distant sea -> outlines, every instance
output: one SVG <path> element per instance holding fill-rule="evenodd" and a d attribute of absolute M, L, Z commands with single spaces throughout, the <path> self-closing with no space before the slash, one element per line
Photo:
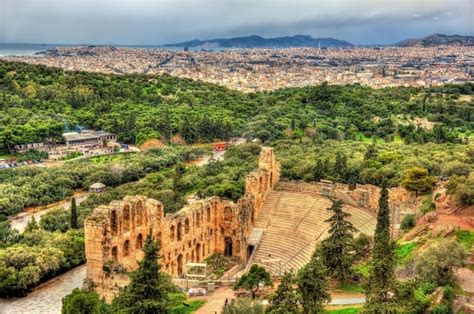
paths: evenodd
<path fill-rule="evenodd" d="M 43 52 L 50 48 L 56 47 L 55 45 L 39 44 L 8 44 L 0 43 L 0 56 L 16 56 L 35 55 L 36 53 Z"/>
<path fill-rule="evenodd" d="M 70 45 L 59 45 L 41 44 L 20 44 L 0 43 L 0 56 L 33 56 L 39 53 L 44 52 L 48 49 L 56 47 L 66 46 Z M 164 49 L 178 51 L 182 51 L 185 49 L 183 47 L 161 46 L 147 46 L 143 45 L 139 46 L 131 45 L 103 45 L 106 46 L 110 46 L 130 48 L 153 49 Z M 217 48 L 213 48 L 205 49 L 208 51 L 218 51 L 227 50 L 228 48 L 215 47 Z M 199 51 L 203 49 L 199 47 L 190 47 L 188 51 Z M 78 46 L 83 46 L 85 45 L 76 45 Z M 37 55 L 41 57 L 41 54 Z M 70 46 L 77 46 L 75 45 L 71 45 Z"/>

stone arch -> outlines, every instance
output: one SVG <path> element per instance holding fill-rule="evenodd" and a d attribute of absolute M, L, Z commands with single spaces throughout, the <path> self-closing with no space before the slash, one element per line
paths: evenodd
<path fill-rule="evenodd" d="M 232 256 L 233 242 L 231 237 L 225 237 L 224 242 L 224 255 L 227 256 Z"/>
<path fill-rule="evenodd" d="M 123 252 L 124 256 L 128 256 L 130 252 L 130 244 L 129 240 L 126 240 L 123 245 Z"/>
<path fill-rule="evenodd" d="M 179 254 L 177 258 L 177 275 L 180 276 L 183 274 L 183 255 L 181 254 Z"/>
<path fill-rule="evenodd" d="M 128 204 L 124 206 L 123 213 L 123 232 L 128 232 L 130 229 L 130 207 Z"/>
<path fill-rule="evenodd" d="M 137 236 L 136 240 L 136 244 L 135 245 L 136 249 L 141 249 L 143 246 L 143 236 L 140 232 Z"/>
<path fill-rule="evenodd" d="M 224 209 L 224 221 L 231 222 L 233 219 L 233 213 L 231 208 L 227 206 Z"/>
<path fill-rule="evenodd" d="M 114 246 L 111 251 L 112 259 L 116 261 L 118 260 L 118 250 L 117 246 Z"/>
<path fill-rule="evenodd" d="M 185 233 L 188 234 L 190 230 L 190 225 L 189 218 L 186 218 L 185 221 Z"/>
<path fill-rule="evenodd" d="M 202 247 L 202 254 L 203 260 L 206 255 L 206 246 L 203 242 Z"/>
<path fill-rule="evenodd" d="M 262 193 L 263 191 L 263 177 L 261 174 L 259 177 L 259 192 Z"/>
<path fill-rule="evenodd" d="M 117 234 L 118 230 L 118 225 L 117 212 L 116 210 L 112 210 L 111 215 L 111 224 L 112 234 L 115 235 Z"/>
<path fill-rule="evenodd" d="M 175 240 L 175 228 L 173 224 L 170 228 L 170 240 L 173 241 Z"/>
<path fill-rule="evenodd" d="M 179 223 L 178 221 L 177 228 L 177 241 L 180 241 L 182 238 L 182 229 L 183 229 L 181 221 Z"/>
<path fill-rule="evenodd" d="M 210 207 L 208 207 L 206 208 L 207 216 L 207 222 L 210 223 L 211 221 L 211 211 Z"/>

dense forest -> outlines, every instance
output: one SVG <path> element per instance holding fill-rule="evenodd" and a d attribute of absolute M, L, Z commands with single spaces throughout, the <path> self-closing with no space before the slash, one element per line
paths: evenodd
<path fill-rule="evenodd" d="M 474 84 L 452 85 L 427 89 L 402 87 L 378 89 L 357 85 L 339 86 L 325 85 L 283 89 L 275 91 L 246 94 L 215 85 L 171 76 L 113 75 L 79 72 L 70 72 L 48 67 L 0 61 L 0 150 L 11 151 L 14 145 L 48 140 L 60 141 L 63 130 L 81 126 L 117 133 L 119 141 L 140 144 L 151 138 L 160 138 L 167 141 L 178 135 L 188 143 L 203 142 L 243 135 L 250 137 L 257 137 L 264 141 L 307 135 L 322 139 L 354 139 L 376 136 L 388 141 L 401 138 L 408 142 L 463 142 L 470 136 L 473 126 L 474 103 L 471 96 L 474 92 Z"/>

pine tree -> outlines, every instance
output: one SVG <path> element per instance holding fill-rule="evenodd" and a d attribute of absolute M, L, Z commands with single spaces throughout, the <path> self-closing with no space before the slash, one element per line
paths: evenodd
<path fill-rule="evenodd" d="M 339 200 L 335 200 L 331 208 L 327 209 L 332 211 L 333 215 L 326 222 L 330 222 L 329 237 L 321 242 L 321 254 L 322 260 L 326 267 L 330 276 L 336 279 L 341 283 L 345 283 L 351 274 L 352 258 L 351 254 L 353 241 L 353 234 L 356 230 L 352 224 L 352 223 L 346 220 L 350 215 L 350 214 L 343 211 L 342 207 L 343 203 Z"/>
<path fill-rule="evenodd" d="M 298 313 L 298 300 L 295 291 L 293 287 L 295 280 L 293 273 L 287 272 L 282 278 L 281 282 L 274 294 L 270 298 L 270 306 L 267 311 L 268 313 L 277 314 Z"/>
<path fill-rule="evenodd" d="M 316 250 L 309 262 L 299 272 L 297 278 L 298 291 L 300 298 L 300 302 L 303 308 L 303 312 L 307 314 L 312 314 L 321 313 L 325 304 L 331 300 L 330 294 L 328 293 L 329 283 L 326 275 L 326 269 L 320 258 Z"/>
<path fill-rule="evenodd" d="M 146 239 L 143 249 L 144 255 L 143 259 L 139 263 L 139 268 L 130 274 L 131 280 L 128 286 L 121 290 L 119 294 L 113 303 L 119 309 L 123 310 L 127 313 L 158 313 L 168 313 L 169 302 L 168 297 L 169 287 L 160 271 L 160 266 L 157 260 L 161 257 L 158 254 L 160 247 L 158 242 L 154 242 L 150 231 Z"/>
<path fill-rule="evenodd" d="M 74 229 L 78 229 L 79 228 L 77 219 L 77 211 L 76 200 L 74 196 L 71 200 L 71 204 L 70 221 L 70 228 Z"/>
<path fill-rule="evenodd" d="M 390 238 L 390 212 L 388 202 L 389 195 L 385 182 L 381 191 L 379 202 L 379 208 L 375 233 L 374 238 L 374 247 L 372 251 L 372 263 L 367 285 L 366 290 L 367 300 L 363 310 L 368 313 L 390 313 L 393 309 L 394 304 L 390 299 L 390 292 L 393 291 L 396 283 L 394 273 L 394 252 L 393 254 L 394 245 Z"/>

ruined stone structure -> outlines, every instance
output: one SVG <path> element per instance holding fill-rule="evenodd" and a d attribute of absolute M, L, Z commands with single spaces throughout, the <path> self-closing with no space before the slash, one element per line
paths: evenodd
<path fill-rule="evenodd" d="M 163 270 L 174 276 L 181 276 L 185 271 L 186 263 L 201 261 L 215 252 L 231 256 L 237 256 L 246 261 L 252 252 L 253 247 L 247 245 L 247 240 L 267 194 L 279 180 L 280 170 L 272 149 L 263 147 L 259 159 L 259 167 L 248 175 L 246 179 L 245 195 L 236 203 L 220 197 L 212 197 L 192 203 L 173 214 L 164 215 L 163 204 L 158 201 L 141 196 L 127 196 L 121 201 L 113 201 L 107 206 L 99 206 L 85 221 L 85 232 L 87 267 L 86 284 L 97 292 L 107 301 L 111 301 L 120 288 L 127 284 L 129 279 L 125 272 L 137 268 L 137 261 L 142 258 L 142 245 L 151 229 L 155 238 L 160 240 L 162 257 L 160 261 Z"/>

